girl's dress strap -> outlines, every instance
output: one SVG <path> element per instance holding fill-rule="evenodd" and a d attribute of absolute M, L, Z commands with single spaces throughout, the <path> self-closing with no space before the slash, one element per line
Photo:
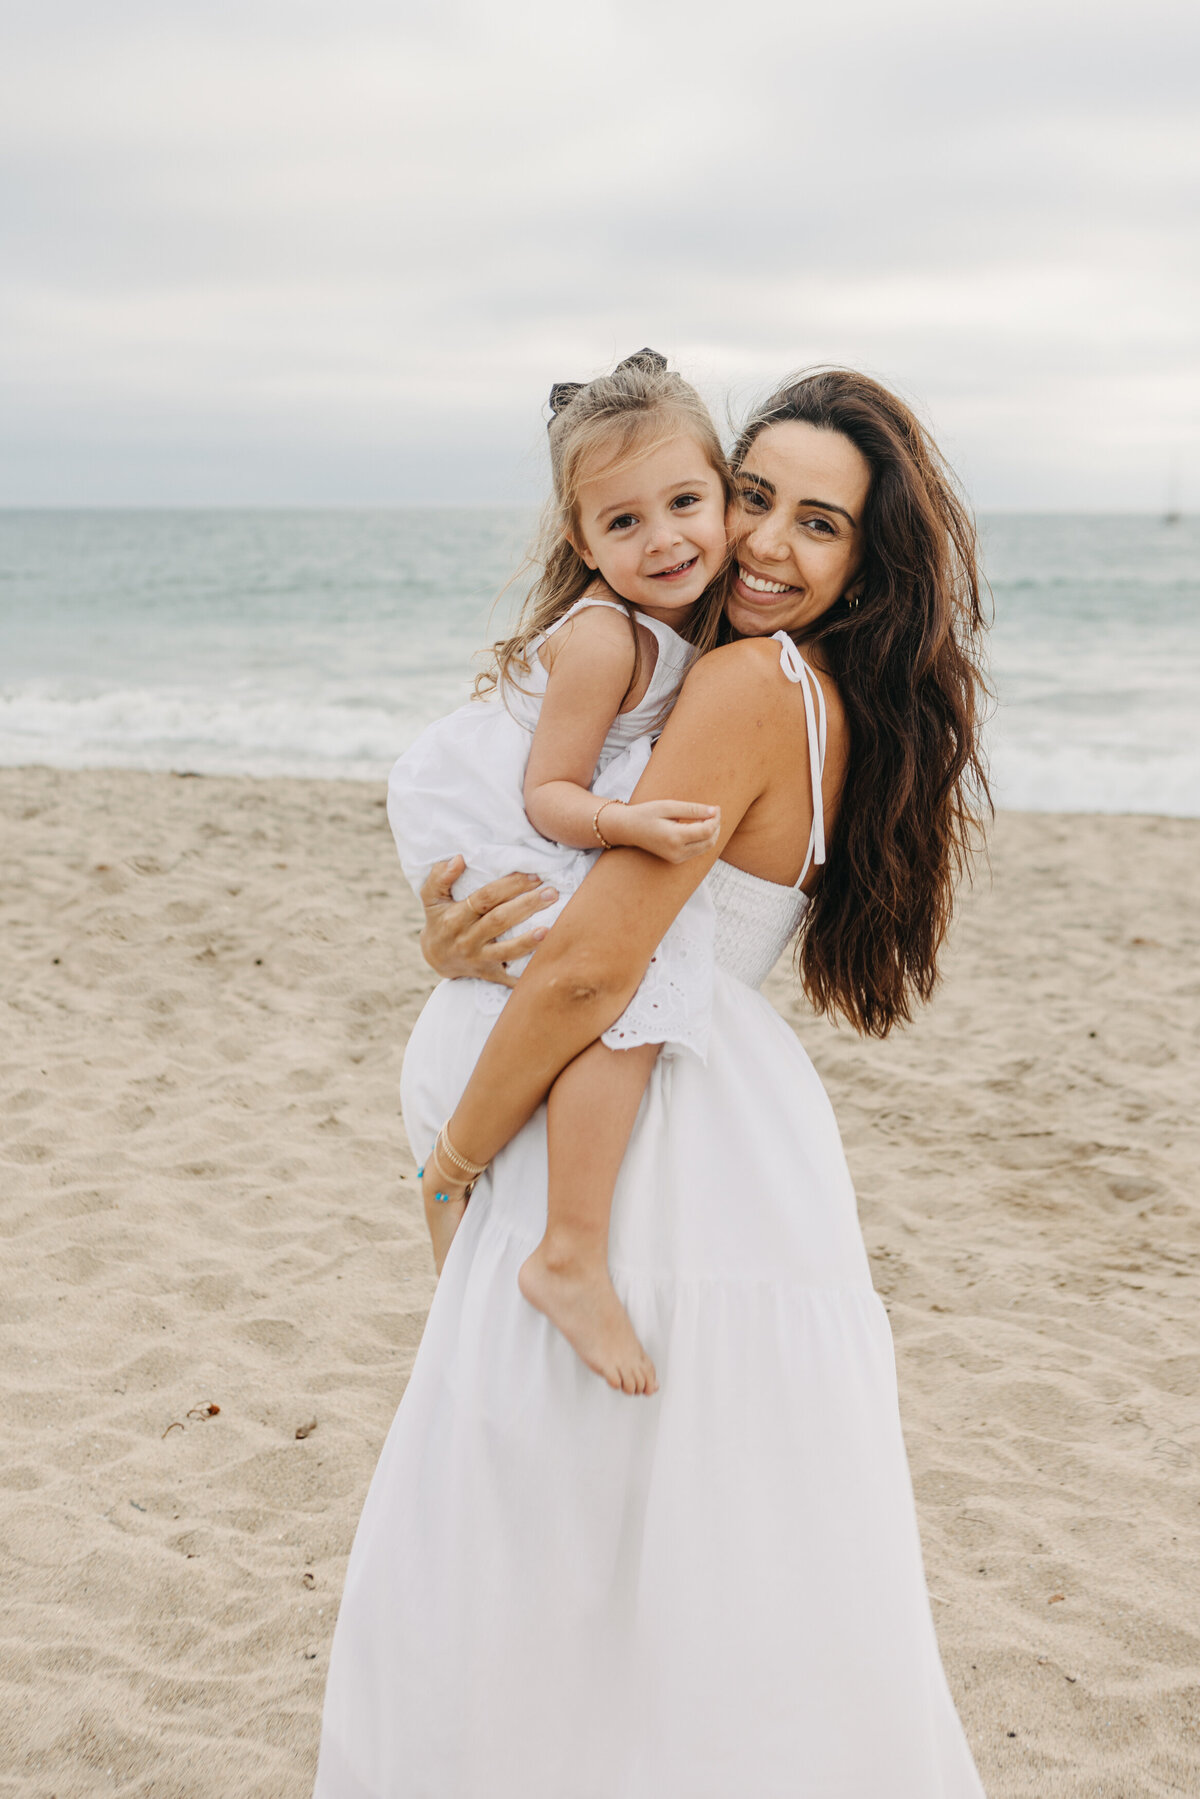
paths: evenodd
<path fill-rule="evenodd" d="M 539 641 L 543 641 L 559 629 L 570 619 L 585 609 L 596 607 L 603 607 L 621 612 L 624 616 L 628 616 L 626 607 L 619 603 L 599 597 L 591 597 L 585 595 L 571 606 L 562 616 L 547 627 Z"/>
<path fill-rule="evenodd" d="M 827 724 L 825 701 L 820 683 L 786 632 L 781 631 L 773 635 L 780 646 L 780 665 L 788 681 L 801 686 L 804 701 L 812 788 L 813 822 L 803 868 L 795 886 L 801 887 L 813 865 L 824 865 L 826 858 L 822 787 L 826 748 Z"/>

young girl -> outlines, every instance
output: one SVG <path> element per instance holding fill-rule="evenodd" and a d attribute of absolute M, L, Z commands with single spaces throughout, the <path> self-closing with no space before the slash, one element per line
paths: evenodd
<path fill-rule="evenodd" d="M 719 439 L 700 398 L 655 352 L 644 349 L 592 383 L 555 386 L 549 431 L 555 503 L 540 557 L 543 568 L 514 636 L 496 645 L 489 691 L 430 728 L 398 762 L 389 781 L 389 816 L 407 877 L 418 891 L 434 864 L 460 853 L 466 866 L 453 891 L 459 900 L 494 877 L 523 866 L 553 885 L 560 898 L 542 918 L 556 917 L 601 851 L 621 844 L 675 862 L 711 851 L 721 822 L 715 808 L 692 803 L 628 802 L 688 665 L 715 638 L 723 593 L 728 475 Z M 627 1393 L 654 1393 L 656 1374 L 611 1283 L 607 1263 L 609 1217 L 616 1178 L 654 1060 L 665 1043 L 704 1055 L 710 987 L 711 907 L 702 888 L 665 936 L 636 996 L 618 1022 L 563 1072 L 548 1098 L 548 1220 L 544 1239 L 519 1273 L 522 1293 L 560 1329 L 590 1368 Z M 461 1157 L 442 1129 L 421 1170 L 426 1211 L 439 1273 L 479 1169 Z M 506 990 L 479 982 L 481 1006 L 498 1011 Z"/>

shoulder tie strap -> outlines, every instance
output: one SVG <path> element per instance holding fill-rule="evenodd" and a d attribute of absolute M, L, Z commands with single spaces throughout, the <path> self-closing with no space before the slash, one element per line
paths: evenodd
<path fill-rule="evenodd" d="M 795 887 L 802 885 L 813 865 L 823 865 L 826 860 L 822 785 L 826 750 L 827 722 L 824 695 L 819 681 L 786 632 L 774 633 L 774 640 L 780 644 L 780 666 L 788 681 L 801 686 L 804 701 L 812 793 L 813 821 L 804 864 Z"/>

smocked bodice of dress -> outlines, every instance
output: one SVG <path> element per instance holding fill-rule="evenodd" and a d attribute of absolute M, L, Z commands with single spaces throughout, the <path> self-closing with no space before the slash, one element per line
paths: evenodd
<path fill-rule="evenodd" d="M 808 897 L 798 890 L 767 881 L 723 861 L 717 861 L 707 879 L 716 914 L 714 946 L 716 964 L 737 979 L 754 988 L 759 988 L 800 926 Z"/>

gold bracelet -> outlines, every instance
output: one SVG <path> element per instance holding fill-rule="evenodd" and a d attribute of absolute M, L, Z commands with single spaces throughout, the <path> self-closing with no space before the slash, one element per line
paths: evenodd
<path fill-rule="evenodd" d="M 472 1181 L 478 1178 L 486 1169 L 489 1164 L 475 1165 L 459 1154 L 454 1148 L 449 1139 L 446 1127 L 443 1126 L 436 1141 L 435 1148 L 450 1166 L 452 1172 L 460 1173 Z"/>
<path fill-rule="evenodd" d="M 623 804 L 627 803 L 617 799 L 608 799 L 601 803 L 594 815 L 592 828 L 594 833 L 603 849 L 610 850 L 616 846 L 608 841 L 601 832 L 599 826 L 599 820 L 603 811 L 608 805 L 617 804 Z"/>

